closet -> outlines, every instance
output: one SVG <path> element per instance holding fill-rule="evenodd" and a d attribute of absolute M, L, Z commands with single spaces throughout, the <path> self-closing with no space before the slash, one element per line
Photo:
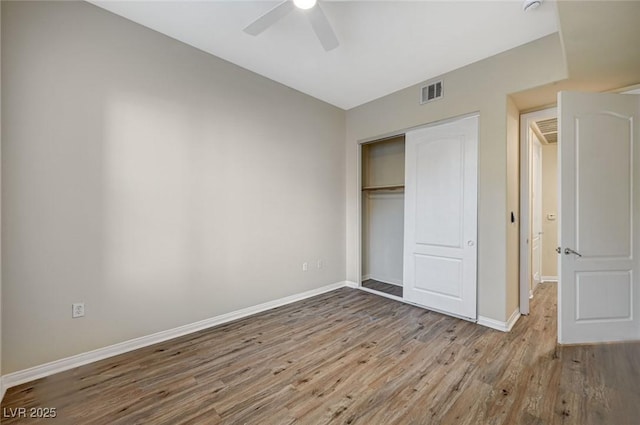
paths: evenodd
<path fill-rule="evenodd" d="M 361 287 L 368 291 L 373 291 L 437 311 L 471 320 L 477 320 L 477 201 L 478 115 L 473 115 L 410 130 L 402 135 L 361 144 L 361 214 L 361 268 Z"/>
<path fill-rule="evenodd" d="M 405 139 L 403 134 L 395 137 L 376 141 L 362 145 L 362 210 L 362 287 L 392 295 L 402 297 L 403 273 L 404 190 L 405 150 Z"/>

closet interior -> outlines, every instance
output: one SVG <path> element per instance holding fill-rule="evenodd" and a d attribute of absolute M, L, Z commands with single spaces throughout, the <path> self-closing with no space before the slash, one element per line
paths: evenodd
<path fill-rule="evenodd" d="M 405 136 L 402 135 L 362 144 L 361 158 L 362 182 L 362 230 L 361 265 L 362 287 L 389 295 L 403 297 L 404 194 L 405 174 Z"/>

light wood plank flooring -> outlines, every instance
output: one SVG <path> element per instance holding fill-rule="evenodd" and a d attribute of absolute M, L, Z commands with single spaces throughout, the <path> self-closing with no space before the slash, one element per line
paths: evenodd
<path fill-rule="evenodd" d="M 403 287 L 382 282 L 371 279 L 368 279 L 362 282 L 362 286 L 370 289 L 382 292 L 396 296 L 401 297 L 403 296 Z"/>
<path fill-rule="evenodd" d="M 640 343 L 556 348 L 556 330 L 555 284 L 543 284 L 532 301 L 532 315 L 520 319 L 512 332 L 507 334 L 353 289 L 345 288 L 248 318 L 132 352 L 9 389 L 3 403 L 3 424 L 326 424 L 405 424 L 630 425 L 640 423 Z M 56 407 L 56 419 L 7 419 L 7 411 L 20 407 Z"/>

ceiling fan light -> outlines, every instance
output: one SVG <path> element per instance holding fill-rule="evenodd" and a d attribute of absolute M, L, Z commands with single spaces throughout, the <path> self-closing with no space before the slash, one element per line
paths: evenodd
<path fill-rule="evenodd" d="M 316 0 L 292 0 L 296 7 L 297 7 L 304 10 L 313 8 L 316 4 Z"/>

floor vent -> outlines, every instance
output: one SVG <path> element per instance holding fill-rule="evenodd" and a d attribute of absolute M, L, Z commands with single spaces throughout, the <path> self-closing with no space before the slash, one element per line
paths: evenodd
<path fill-rule="evenodd" d="M 421 104 L 423 104 L 443 97 L 443 81 L 438 81 L 422 87 L 421 90 Z"/>

